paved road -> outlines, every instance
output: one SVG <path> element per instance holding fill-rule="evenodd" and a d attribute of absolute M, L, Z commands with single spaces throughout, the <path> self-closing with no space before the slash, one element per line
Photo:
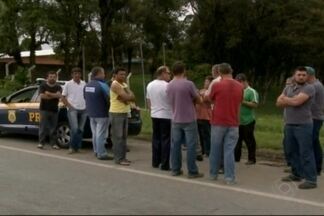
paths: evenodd
<path fill-rule="evenodd" d="M 191 180 L 184 177 L 171 177 L 168 172 L 158 170 L 150 167 L 150 150 L 149 143 L 132 139 L 129 143 L 130 151 L 129 158 L 135 163 L 130 167 L 123 167 L 117 166 L 111 161 L 100 161 L 94 158 L 90 148 L 84 150 L 82 154 L 68 155 L 66 150 L 55 151 L 50 149 L 40 150 L 36 148 L 37 142 L 36 138 L 11 136 L 0 138 L 0 214 L 302 214 L 324 214 L 324 190 L 323 177 L 319 177 L 319 188 L 308 191 L 299 191 L 294 184 L 281 184 L 280 179 L 284 174 L 281 167 L 262 166 L 262 162 L 250 167 L 238 163 L 237 172 L 238 185 L 228 186 L 221 181 L 210 181 L 208 177 L 198 180 Z M 200 170 L 207 174 L 208 169 L 208 161 L 207 159 L 199 163 Z"/>

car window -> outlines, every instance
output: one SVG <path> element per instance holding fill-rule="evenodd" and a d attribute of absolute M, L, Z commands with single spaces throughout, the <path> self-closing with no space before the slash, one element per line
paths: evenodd
<path fill-rule="evenodd" d="M 21 103 L 30 102 L 34 95 L 37 89 L 35 88 L 31 89 L 28 89 L 24 91 L 18 93 L 10 97 L 9 103 Z"/>

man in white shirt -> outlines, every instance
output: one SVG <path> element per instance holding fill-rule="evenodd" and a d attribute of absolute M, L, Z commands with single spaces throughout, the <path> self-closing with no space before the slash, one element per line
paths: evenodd
<path fill-rule="evenodd" d="M 70 144 L 69 153 L 72 154 L 78 152 L 82 145 L 83 131 L 87 116 L 85 111 L 86 107 L 84 97 L 84 92 L 83 90 L 86 84 L 85 82 L 81 80 L 81 68 L 73 68 L 71 73 L 72 79 L 65 84 L 62 95 L 63 95 L 62 101 L 67 108 L 67 112 L 71 130 L 71 140 Z"/>
<path fill-rule="evenodd" d="M 171 125 L 171 120 L 172 114 L 171 107 L 167 99 L 166 91 L 168 82 L 171 75 L 168 67 L 162 66 L 157 69 L 157 78 L 148 84 L 147 89 L 147 95 L 146 97 L 148 106 L 150 110 L 151 114 L 153 131 L 152 138 L 152 165 L 155 169 L 160 167 L 161 170 L 170 170 L 170 162 L 169 164 L 170 156 L 170 147 L 171 139 L 170 141 Z"/>

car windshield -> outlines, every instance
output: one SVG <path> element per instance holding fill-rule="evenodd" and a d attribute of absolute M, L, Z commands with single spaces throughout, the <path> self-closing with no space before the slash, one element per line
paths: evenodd
<path fill-rule="evenodd" d="M 8 102 L 13 103 L 18 103 L 31 102 L 32 99 L 37 89 L 33 88 L 32 89 L 28 89 L 24 91 L 20 92 L 16 94 L 11 97 L 10 96 L 10 101 Z"/>

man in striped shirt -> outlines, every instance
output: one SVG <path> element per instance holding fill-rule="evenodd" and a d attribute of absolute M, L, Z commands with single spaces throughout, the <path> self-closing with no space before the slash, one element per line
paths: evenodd
<path fill-rule="evenodd" d="M 235 162 L 239 162 L 241 158 L 241 153 L 243 140 L 246 143 L 248 151 L 248 160 L 245 165 L 251 165 L 256 163 L 256 143 L 254 135 L 255 121 L 255 116 L 254 109 L 258 107 L 259 99 L 258 94 L 255 89 L 251 88 L 249 85 L 245 74 L 241 73 L 236 76 L 236 80 L 243 84 L 244 88 L 244 92 L 243 99 L 240 110 L 240 116 L 239 135 L 239 139 L 235 149 Z"/>

